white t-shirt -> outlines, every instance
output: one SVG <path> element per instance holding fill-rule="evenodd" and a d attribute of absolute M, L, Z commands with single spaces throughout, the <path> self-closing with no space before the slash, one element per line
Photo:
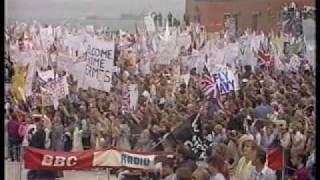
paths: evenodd
<path fill-rule="evenodd" d="M 262 136 L 261 138 L 261 133 L 259 132 L 257 133 L 255 139 L 256 137 L 256 142 L 259 147 L 261 144 L 261 140 Z"/>
<path fill-rule="evenodd" d="M 224 176 L 220 173 L 217 173 L 216 175 L 210 178 L 210 180 L 225 180 Z"/>

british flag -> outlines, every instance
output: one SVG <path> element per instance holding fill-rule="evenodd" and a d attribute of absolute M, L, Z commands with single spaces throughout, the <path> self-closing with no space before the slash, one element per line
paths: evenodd
<path fill-rule="evenodd" d="M 257 56 L 260 64 L 264 64 L 268 65 L 271 63 L 272 57 L 271 59 L 271 55 L 268 51 L 269 48 L 264 46 L 263 43 L 260 43 L 260 47 L 257 53 Z"/>
<path fill-rule="evenodd" d="M 205 65 L 204 67 L 202 76 L 201 81 L 201 89 L 206 96 L 210 96 L 213 95 L 216 99 L 217 95 L 217 86 L 216 82 L 214 78 L 209 72 L 207 66 Z"/>
<path fill-rule="evenodd" d="M 258 50 L 258 56 L 257 54 L 258 58 L 262 64 L 270 64 L 271 60 L 271 55 L 270 54 L 265 52 L 262 50 Z"/>

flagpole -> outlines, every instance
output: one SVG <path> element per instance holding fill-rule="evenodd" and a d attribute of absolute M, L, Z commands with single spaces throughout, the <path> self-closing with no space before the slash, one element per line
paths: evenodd
<path fill-rule="evenodd" d="M 110 180 L 110 170 L 111 169 L 107 168 L 107 179 Z"/>
<path fill-rule="evenodd" d="M 284 180 L 285 178 L 284 179 L 285 173 L 285 155 L 284 150 L 285 150 L 282 146 L 282 166 L 283 164 L 282 173 L 282 178 L 280 179 Z"/>

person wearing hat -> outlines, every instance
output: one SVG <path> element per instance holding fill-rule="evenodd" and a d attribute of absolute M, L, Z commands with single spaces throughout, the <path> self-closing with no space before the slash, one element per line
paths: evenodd
<path fill-rule="evenodd" d="M 239 179 L 237 180 L 248 180 L 250 176 L 251 172 L 253 168 L 252 161 L 254 158 L 254 153 L 256 149 L 256 144 L 252 135 L 243 135 L 239 140 L 239 146 L 242 156 L 238 162 L 237 166 L 235 167 L 235 171 L 234 175 Z"/>

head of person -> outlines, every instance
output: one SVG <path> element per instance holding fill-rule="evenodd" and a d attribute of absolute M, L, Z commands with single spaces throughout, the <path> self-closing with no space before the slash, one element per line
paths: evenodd
<path fill-rule="evenodd" d="M 272 125 L 268 125 L 267 127 L 266 125 L 266 133 L 267 135 L 271 135 L 273 133 L 273 129 Z"/>
<path fill-rule="evenodd" d="M 13 113 L 11 116 L 11 120 L 16 121 L 18 120 L 18 115 L 17 117 L 16 113 Z"/>
<path fill-rule="evenodd" d="M 214 132 L 218 134 L 221 134 L 223 130 L 223 129 L 222 125 L 218 124 L 214 127 Z"/>
<path fill-rule="evenodd" d="M 252 162 L 254 166 L 264 166 L 266 162 L 267 158 L 267 154 L 266 153 L 263 149 L 259 148 L 257 148 L 256 153 L 255 159 Z"/>
<path fill-rule="evenodd" d="M 40 119 L 36 119 L 35 121 L 37 129 L 44 129 L 44 126 L 43 121 L 39 118 Z"/>
<path fill-rule="evenodd" d="M 256 100 L 256 104 L 259 105 L 261 105 L 265 103 L 265 99 L 261 96 L 259 96 Z"/>
<path fill-rule="evenodd" d="M 294 154 L 291 158 L 292 165 L 296 166 L 296 167 L 300 165 L 303 165 L 304 166 L 306 162 L 306 156 L 304 154 L 300 153 L 296 154 Z"/>
<path fill-rule="evenodd" d="M 247 158 L 245 159 L 250 159 L 250 160 L 252 159 L 252 155 L 253 155 L 257 147 L 257 146 L 254 140 L 252 139 L 247 139 L 249 140 L 244 140 L 241 145 L 241 148 L 243 156 Z"/>
<path fill-rule="evenodd" d="M 212 156 L 217 155 L 221 156 L 221 158 L 222 156 L 224 160 L 226 160 L 230 157 L 228 156 L 229 154 L 229 150 L 227 145 L 223 143 L 220 143 L 215 146 L 213 148 L 211 152 L 211 154 Z"/>
<path fill-rule="evenodd" d="M 199 168 L 195 170 L 192 174 L 192 180 L 208 180 L 210 179 L 210 175 L 208 171 L 204 168 L 199 167 Z"/>
<path fill-rule="evenodd" d="M 213 176 L 218 173 L 222 173 L 224 165 L 224 159 L 219 155 L 214 155 L 210 157 L 209 157 L 207 161 L 208 165 L 208 170 L 210 174 L 211 175 Z"/>
<path fill-rule="evenodd" d="M 192 180 L 192 170 L 190 168 L 186 167 L 181 167 L 177 169 L 176 172 L 176 180 Z"/>
<path fill-rule="evenodd" d="M 186 148 L 182 145 L 178 146 L 177 152 L 181 155 L 182 159 L 183 160 L 187 160 L 191 159 L 191 161 L 194 157 L 193 154 L 191 150 Z"/>
<path fill-rule="evenodd" d="M 162 164 L 162 171 L 163 177 L 165 177 L 173 173 L 174 173 L 174 168 L 173 170 L 174 166 L 174 160 L 170 159 L 167 159 L 163 161 Z"/>

